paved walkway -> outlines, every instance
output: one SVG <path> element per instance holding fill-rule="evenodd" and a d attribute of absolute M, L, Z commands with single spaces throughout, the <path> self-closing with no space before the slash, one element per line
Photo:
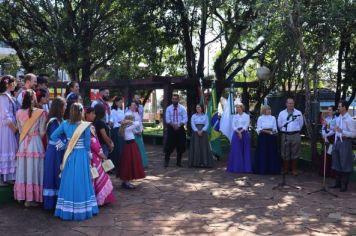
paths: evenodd
<path fill-rule="evenodd" d="M 298 177 L 288 177 L 288 182 L 300 186 L 301 190 L 285 189 L 281 191 L 277 190 L 271 190 L 280 180 L 280 176 L 237 175 L 225 173 L 225 162 L 219 162 L 215 169 L 196 169 L 186 168 L 187 163 L 183 162 L 184 168 L 173 167 L 175 160 L 170 161 L 171 167 L 164 169 L 162 165 L 162 149 L 158 146 L 147 146 L 150 163 L 150 167 L 147 172 L 147 178 L 141 181 L 137 181 L 138 188 L 132 191 L 119 189 L 120 182 L 115 178 L 114 182 L 116 189 L 117 203 L 100 209 L 100 214 L 92 219 L 82 222 L 64 222 L 56 218 L 51 213 L 38 208 L 27 209 L 15 203 L 11 204 L 0 209 L 0 235 L 111 235 L 247 235 L 356 235 L 356 192 L 355 183 L 351 187 L 351 191 L 341 194 L 336 198 L 320 193 L 310 195 L 306 193 L 320 188 L 321 178 L 313 174 L 305 173 Z"/>

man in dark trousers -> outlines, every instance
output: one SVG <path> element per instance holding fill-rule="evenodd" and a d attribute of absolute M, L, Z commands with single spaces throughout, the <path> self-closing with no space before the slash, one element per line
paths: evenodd
<path fill-rule="evenodd" d="M 336 120 L 336 124 L 333 130 L 328 133 L 328 136 L 335 134 L 335 140 L 333 145 L 332 156 L 332 167 L 336 172 L 336 178 L 334 186 L 331 186 L 331 188 L 340 188 L 340 192 L 346 192 L 347 190 L 350 175 L 353 169 L 352 139 L 356 137 L 356 126 L 355 122 L 352 118 L 348 112 L 348 103 L 345 101 L 340 101 L 338 104 L 339 117 Z"/>
<path fill-rule="evenodd" d="M 181 168 L 181 162 L 182 156 L 185 151 L 186 147 L 186 132 L 184 126 L 188 121 L 186 108 L 183 105 L 179 104 L 179 94 L 173 94 L 172 99 L 172 104 L 167 107 L 165 115 L 165 120 L 167 127 L 167 135 L 165 145 L 164 147 L 165 157 L 164 167 L 168 167 L 171 153 L 176 149 L 177 155 L 177 161 L 176 165 Z"/>

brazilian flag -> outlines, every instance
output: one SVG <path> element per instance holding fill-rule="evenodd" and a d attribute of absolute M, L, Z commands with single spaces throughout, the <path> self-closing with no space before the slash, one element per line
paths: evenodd
<path fill-rule="evenodd" d="M 220 130 L 220 120 L 218 115 L 217 106 L 216 91 L 215 84 L 213 81 L 212 86 L 211 98 L 209 102 L 207 111 L 207 115 L 210 121 L 210 126 L 208 130 L 209 134 L 210 142 L 212 151 L 215 156 L 220 157 L 222 156 L 221 142 L 219 128 Z"/>

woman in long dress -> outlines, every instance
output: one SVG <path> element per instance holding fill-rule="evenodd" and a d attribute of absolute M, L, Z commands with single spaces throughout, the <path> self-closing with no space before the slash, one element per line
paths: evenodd
<path fill-rule="evenodd" d="M 230 147 L 230 151 L 227 169 L 228 172 L 237 173 L 248 173 L 252 172 L 251 164 L 250 151 L 250 142 L 251 142 L 249 133 L 248 128 L 250 123 L 250 119 L 249 115 L 244 112 L 244 108 L 243 104 L 236 104 L 237 113 L 233 117 L 233 122 L 232 127 L 234 131 Z"/>
<path fill-rule="evenodd" d="M 124 136 L 125 142 L 123 149 L 122 155 L 119 159 L 119 164 L 118 177 L 123 180 L 122 187 L 126 189 L 133 189 L 136 187 L 130 183 L 131 181 L 137 179 L 145 178 L 145 173 L 143 168 L 142 161 L 138 147 L 135 141 L 135 133 L 137 129 L 140 125 L 138 121 L 133 121 L 135 120 L 134 116 L 130 115 L 126 115 L 122 125 L 120 128 L 120 135 Z"/>
<path fill-rule="evenodd" d="M 122 102 L 123 102 L 121 97 L 115 97 L 113 101 L 113 106 L 112 104 L 111 111 L 110 120 L 113 126 L 112 130 L 111 131 L 111 138 L 114 143 L 114 147 L 113 151 L 109 154 L 109 159 L 111 159 L 114 164 L 116 169 L 118 169 L 118 160 L 121 154 L 124 143 L 124 141 L 123 137 L 119 135 L 119 129 L 121 125 L 121 123 L 124 119 L 125 115 L 122 109 Z"/>
<path fill-rule="evenodd" d="M 64 154 L 64 150 L 57 150 L 55 141 L 49 138 L 45 156 L 44 163 L 44 169 L 43 192 L 43 203 L 44 209 L 51 210 L 55 209 L 60 182 L 60 177 L 59 179 L 60 171 L 60 167 Z M 63 121 L 63 117 L 65 108 L 65 99 L 58 97 L 53 100 L 48 116 L 47 121 L 47 137 L 51 137 L 52 133 L 58 128 Z M 66 142 L 66 138 L 63 134 L 60 139 Z"/>
<path fill-rule="evenodd" d="M 213 158 L 210 146 L 209 139 L 207 132 L 209 125 L 209 120 L 207 115 L 203 113 L 202 107 L 199 103 L 196 107 L 196 113 L 191 117 L 192 136 L 190 141 L 189 160 L 189 166 L 192 167 L 208 167 L 208 168 L 213 166 Z"/>
<path fill-rule="evenodd" d="M 143 167 L 146 168 L 148 167 L 148 160 L 144 145 L 143 138 L 142 139 L 143 126 L 141 117 L 138 112 L 138 106 L 139 104 L 135 102 L 132 102 L 130 106 L 128 111 L 125 114 L 125 116 L 130 115 L 134 116 L 134 121 L 138 122 L 139 124 L 135 130 L 134 129 L 135 135 L 135 141 L 139 149 L 142 161 Z"/>
<path fill-rule="evenodd" d="M 18 127 L 20 134 L 20 139 L 19 148 L 16 157 L 17 159 L 16 164 L 17 168 L 16 175 L 16 179 L 14 189 L 14 199 L 20 201 L 25 201 L 25 206 L 36 206 L 43 201 L 43 184 L 44 162 L 45 151 L 43 146 L 42 139 L 46 131 L 46 118 L 43 112 L 43 110 L 34 108 L 35 100 L 34 92 L 31 90 L 26 90 L 24 93 L 24 97 L 21 109 L 16 114 Z M 26 127 L 30 127 L 27 133 L 26 132 Z M 28 125 L 31 120 L 32 122 L 32 126 Z"/>
<path fill-rule="evenodd" d="M 100 206 L 111 203 L 115 201 L 115 197 L 113 191 L 113 186 L 110 177 L 104 170 L 102 165 L 102 161 L 108 159 L 104 154 L 99 141 L 97 137 L 95 127 L 91 124 L 91 151 L 92 155 L 91 162 L 92 167 L 96 168 L 99 175 L 98 177 L 94 179 L 94 188 L 98 205 Z M 86 121 L 91 122 L 95 121 L 95 113 L 94 109 L 90 107 L 86 111 Z"/>
<path fill-rule="evenodd" d="M 61 180 L 55 212 L 55 216 L 56 216 L 64 220 L 83 220 L 91 218 L 99 212 L 91 177 L 90 166 L 91 148 L 90 150 L 91 133 L 89 125 L 87 125 L 80 135 L 66 162 L 62 164 Z M 69 120 L 64 121 L 51 135 L 51 139 L 58 143 L 57 147 L 65 146 L 60 142 L 60 137 L 64 134 L 69 142 L 78 127 L 82 125 L 82 120 L 84 112 L 82 105 L 78 103 L 71 104 Z"/>
<path fill-rule="evenodd" d="M 277 134 L 277 127 L 276 118 L 271 115 L 271 109 L 268 105 L 264 105 L 261 110 L 262 115 L 258 119 L 257 124 L 258 142 L 255 157 L 254 170 L 253 170 L 255 174 L 281 174 L 281 159 L 278 154 L 277 137 L 275 134 Z"/>
<path fill-rule="evenodd" d="M 16 86 L 16 82 L 14 77 L 8 75 L 1 77 L 0 84 L 0 141 L 0 186 L 15 180 L 16 164 L 16 153 L 18 146 L 18 142 L 16 136 L 17 131 L 16 122 L 16 115 L 17 107 L 15 99 L 11 94 L 14 90 Z"/>

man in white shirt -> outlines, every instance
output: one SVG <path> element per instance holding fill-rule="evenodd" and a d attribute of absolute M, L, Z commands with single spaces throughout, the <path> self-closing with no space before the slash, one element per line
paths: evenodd
<path fill-rule="evenodd" d="M 278 120 L 278 127 L 282 135 L 281 140 L 281 154 L 283 161 L 283 170 L 284 174 L 287 174 L 289 170 L 289 161 L 293 162 L 292 163 L 292 173 L 295 177 L 298 175 L 297 168 L 297 162 L 300 155 L 301 143 L 301 139 L 300 132 L 302 128 L 304 123 L 302 114 L 299 110 L 295 109 L 295 102 L 293 98 L 288 98 L 286 102 L 287 108 L 279 113 Z"/>
<path fill-rule="evenodd" d="M 105 107 L 106 114 L 105 115 L 105 120 L 102 120 L 108 125 L 110 125 L 111 122 L 110 121 L 111 110 L 109 105 L 108 103 L 110 99 L 110 96 L 109 89 L 105 88 L 100 88 L 99 91 L 99 98 L 96 100 L 92 102 L 91 107 L 94 108 L 95 108 L 95 104 L 96 106 L 99 102 L 100 103 Z"/>
<path fill-rule="evenodd" d="M 20 106 L 22 106 L 23 98 L 25 91 L 30 89 L 34 90 L 37 84 L 37 76 L 31 73 L 29 73 L 24 76 L 24 87 L 20 89 L 16 98 L 17 101 Z"/>
<path fill-rule="evenodd" d="M 188 122 L 187 113 L 185 107 L 179 104 L 179 94 L 173 94 L 172 99 L 172 105 L 168 106 L 166 110 L 165 117 L 165 122 L 167 126 L 167 132 L 165 142 L 164 150 L 165 154 L 165 158 L 164 167 L 168 167 L 171 153 L 176 149 L 177 155 L 177 161 L 176 165 L 181 168 L 181 162 L 182 156 L 186 149 L 186 134 L 184 126 Z"/>
<path fill-rule="evenodd" d="M 340 188 L 340 192 L 346 192 L 347 190 L 350 175 L 353 169 L 352 139 L 356 137 L 356 126 L 355 122 L 349 114 L 348 111 L 348 103 L 345 101 L 340 101 L 338 105 L 339 116 L 336 120 L 336 124 L 333 130 L 332 130 L 325 136 L 329 136 L 335 134 L 335 139 L 332 152 L 332 167 L 336 172 L 336 176 L 335 185 L 330 188 Z"/>
<path fill-rule="evenodd" d="M 37 78 L 37 84 L 36 91 L 41 89 L 46 90 L 48 94 L 50 93 L 48 87 L 48 77 L 44 75 L 39 75 Z M 43 104 L 43 106 L 42 106 L 44 111 L 48 113 L 49 111 L 49 104 Z M 39 102 L 38 100 L 37 102 Z"/>

